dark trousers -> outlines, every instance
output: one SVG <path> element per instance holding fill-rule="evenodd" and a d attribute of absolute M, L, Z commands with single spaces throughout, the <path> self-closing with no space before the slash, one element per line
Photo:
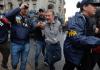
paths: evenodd
<path fill-rule="evenodd" d="M 61 59 L 61 49 L 59 41 L 58 43 L 52 44 L 51 43 L 49 44 L 50 43 L 46 44 L 46 60 L 49 66 L 50 70 L 55 70 L 55 68 L 54 64 Z"/>
<path fill-rule="evenodd" d="M 73 69 L 77 66 L 76 65 L 72 63 L 67 60 L 65 60 L 65 64 L 64 65 L 63 70 L 75 70 Z"/>
<path fill-rule="evenodd" d="M 99 67 L 100 70 L 100 53 L 92 53 L 92 55 L 91 66 L 92 70 L 93 70 L 96 64 L 97 63 Z"/>
<path fill-rule="evenodd" d="M 80 65 L 77 65 L 69 61 L 65 58 L 65 64 L 63 68 L 63 70 L 74 70 L 75 66 L 77 69 L 78 70 L 92 70 L 91 62 L 92 58 L 90 57 L 92 57 L 90 53 L 87 53 L 83 58 Z"/>
<path fill-rule="evenodd" d="M 42 53 L 45 58 L 45 43 L 44 46 L 42 48 Z"/>
<path fill-rule="evenodd" d="M 0 44 L 0 51 L 2 55 L 3 59 L 2 60 L 2 65 L 5 65 L 6 66 L 8 62 L 9 54 L 10 56 L 10 51 L 9 42 L 4 42 L 6 43 Z"/>

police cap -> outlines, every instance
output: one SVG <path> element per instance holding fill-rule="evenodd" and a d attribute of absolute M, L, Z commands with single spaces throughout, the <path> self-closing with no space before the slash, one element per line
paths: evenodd
<path fill-rule="evenodd" d="M 83 1 L 79 2 L 78 1 L 77 8 L 83 7 L 84 5 L 91 4 L 96 6 L 100 6 L 100 0 L 81 0 Z"/>

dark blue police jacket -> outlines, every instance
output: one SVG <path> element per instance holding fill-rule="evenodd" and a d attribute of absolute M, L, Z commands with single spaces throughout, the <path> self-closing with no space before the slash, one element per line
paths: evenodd
<path fill-rule="evenodd" d="M 33 27 L 34 29 L 34 20 L 29 20 L 31 19 L 27 16 L 24 17 L 20 15 L 20 8 L 15 8 L 17 9 L 14 9 L 6 13 L 5 14 L 6 17 L 10 20 L 11 24 L 11 42 L 20 44 L 24 44 L 29 42 L 29 34 L 32 29 Z"/>
<path fill-rule="evenodd" d="M 74 16 L 69 20 L 67 26 L 68 32 L 69 34 L 72 29 L 75 33 L 76 31 L 76 35 L 74 36 L 67 36 L 64 42 L 64 55 L 67 60 L 77 65 L 79 65 L 80 64 L 83 57 L 88 51 L 89 53 L 90 48 L 93 48 L 97 46 L 95 45 L 100 45 L 100 39 L 93 36 L 89 36 L 89 35 L 86 31 L 86 22 L 87 24 L 85 17 L 79 12 L 77 12 L 75 16 Z"/>

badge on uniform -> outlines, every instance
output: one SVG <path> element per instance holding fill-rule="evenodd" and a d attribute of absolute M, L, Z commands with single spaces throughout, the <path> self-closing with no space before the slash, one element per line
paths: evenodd
<path fill-rule="evenodd" d="M 20 16 L 16 16 L 16 22 L 19 24 L 21 24 L 21 17 Z"/>
<path fill-rule="evenodd" d="M 67 32 L 67 36 L 70 37 L 76 36 L 77 34 L 78 33 L 74 30 L 71 30 Z"/>

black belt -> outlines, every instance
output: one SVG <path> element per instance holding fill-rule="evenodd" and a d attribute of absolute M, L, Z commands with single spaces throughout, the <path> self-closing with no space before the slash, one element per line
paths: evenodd
<path fill-rule="evenodd" d="M 61 43 L 59 41 L 55 43 L 52 43 L 52 45 L 56 45 Z"/>

